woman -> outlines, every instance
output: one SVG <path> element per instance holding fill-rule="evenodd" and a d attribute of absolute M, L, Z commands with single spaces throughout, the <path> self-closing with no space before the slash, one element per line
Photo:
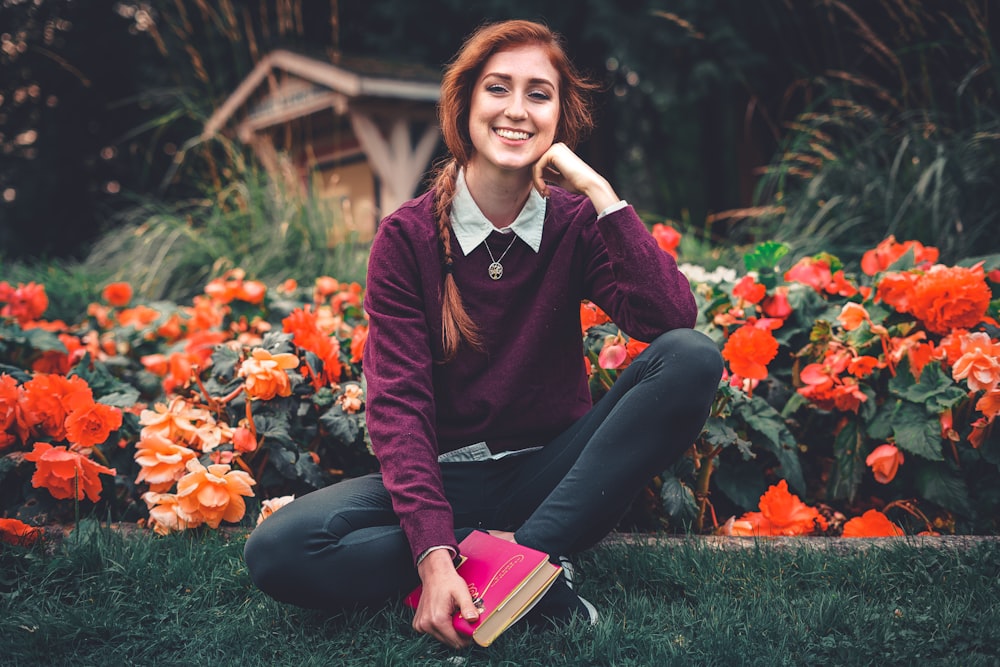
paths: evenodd
<path fill-rule="evenodd" d="M 632 208 L 618 198 L 611 185 L 569 149 L 592 124 L 585 97 L 593 88 L 575 72 L 555 34 L 536 22 L 512 21 L 482 27 L 465 44 L 444 75 L 439 117 L 451 159 L 439 170 L 431 191 L 405 204 L 382 222 L 371 252 L 365 303 L 371 325 L 364 357 L 368 428 L 382 473 L 342 482 L 302 497 L 269 518 L 250 537 L 244 554 L 255 583 L 272 597 L 304 606 L 326 608 L 381 603 L 424 585 L 412 627 L 456 648 L 467 644 L 452 627 L 453 613 L 478 618 L 467 587 L 454 569 L 459 540 L 477 527 L 556 556 L 585 550 L 610 532 L 641 488 L 688 449 L 704 424 L 723 368 L 715 343 L 692 329 L 697 311 L 689 286 L 670 255 L 660 250 Z M 581 351 L 580 300 L 595 301 L 627 334 L 649 343 L 607 394 L 592 408 Z M 558 621 L 589 612 L 589 606 L 560 581 L 542 600 L 545 615 Z"/>

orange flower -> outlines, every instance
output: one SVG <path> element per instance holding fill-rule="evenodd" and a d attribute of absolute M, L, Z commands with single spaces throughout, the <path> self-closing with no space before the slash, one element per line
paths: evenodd
<path fill-rule="evenodd" d="M 258 446 L 258 441 L 252 430 L 241 426 L 234 429 L 232 438 L 234 450 L 240 453 L 246 453 L 255 451 Z"/>
<path fill-rule="evenodd" d="M 11 518 L 0 518 L 0 542 L 25 547 L 34 545 L 42 535 L 41 529 L 29 525 L 17 519 Z"/>
<path fill-rule="evenodd" d="M 886 515 L 872 508 L 859 517 L 853 518 L 845 523 L 843 529 L 843 537 L 850 538 L 893 537 L 903 536 L 904 532 L 895 524 L 890 521 Z"/>
<path fill-rule="evenodd" d="M 859 304 L 851 302 L 844 305 L 841 312 L 837 317 L 837 321 L 841 324 L 846 331 L 852 331 L 860 327 L 865 321 L 869 321 L 870 316 L 866 309 Z"/>
<path fill-rule="evenodd" d="M 57 333 L 58 338 L 66 348 L 66 352 L 55 350 L 44 351 L 41 356 L 35 359 L 31 365 L 32 370 L 38 373 L 48 373 L 60 375 L 66 375 L 72 367 L 83 355 L 85 351 L 79 338 L 65 333 Z"/>
<path fill-rule="evenodd" d="M 156 321 L 161 315 L 159 311 L 144 305 L 140 305 L 132 308 L 121 310 L 116 317 L 118 324 L 122 327 L 126 327 L 131 326 L 138 330 L 144 329 L 148 325 Z"/>
<path fill-rule="evenodd" d="M 583 301 L 580 308 L 581 326 L 584 335 L 591 327 L 610 322 L 611 320 L 605 312 L 594 303 L 587 301 Z"/>
<path fill-rule="evenodd" d="M 50 443 L 37 442 L 34 447 L 33 451 L 25 455 L 25 459 L 36 463 L 36 470 L 31 481 L 34 488 L 46 488 L 55 499 L 75 498 L 81 501 L 85 496 L 95 503 L 99 499 L 102 487 L 98 474 L 116 474 L 116 470 L 100 465 L 76 452 L 69 451 L 64 447 L 53 447 Z"/>
<path fill-rule="evenodd" d="M 983 413 L 990 422 L 1000 414 L 1000 388 L 994 388 L 985 393 L 976 403 L 976 409 Z"/>
<path fill-rule="evenodd" d="M 839 270 L 833 274 L 829 283 L 824 286 L 824 290 L 829 294 L 841 296 L 847 298 L 852 297 L 858 293 L 858 288 L 846 279 L 842 270 Z"/>
<path fill-rule="evenodd" d="M 6 432 L 17 425 L 17 418 L 19 410 L 19 399 L 20 393 L 18 385 L 16 381 L 12 376 L 4 374 L 0 374 L 0 433 Z"/>
<path fill-rule="evenodd" d="M 760 510 L 769 525 L 769 534 L 789 536 L 810 534 L 818 530 L 824 530 L 828 527 L 825 518 L 814 508 L 807 506 L 795 495 L 790 493 L 785 480 L 780 480 L 776 485 L 772 485 L 760 498 Z"/>
<path fill-rule="evenodd" d="M 107 285 L 102 292 L 102 297 L 106 303 L 114 307 L 124 307 L 130 302 L 133 296 L 133 290 L 131 286 L 128 282 L 115 282 Z"/>
<path fill-rule="evenodd" d="M 968 335 L 962 342 L 962 356 L 955 361 L 952 369 L 953 379 L 958 380 L 965 379 L 970 390 L 975 391 L 994 389 L 1000 382 L 1000 346 L 991 339 L 989 335 L 983 332 L 976 332 Z"/>
<path fill-rule="evenodd" d="M 244 385 L 248 394 L 253 398 L 264 400 L 269 400 L 277 396 L 287 396 L 291 395 L 290 380 L 285 370 L 296 368 L 299 364 L 298 358 L 294 354 L 282 353 L 274 355 L 262 348 L 257 348 L 252 351 L 252 357 L 243 362 L 238 373 L 239 377 L 245 378 Z"/>
<path fill-rule="evenodd" d="M 883 484 L 887 484 L 893 480 L 896 475 L 898 468 L 904 461 L 903 454 L 893 444 L 882 444 L 874 449 L 867 457 L 865 461 L 866 465 L 872 468 L 873 474 L 876 481 Z"/>
<path fill-rule="evenodd" d="M 70 442 L 74 449 L 90 447 L 105 442 L 113 431 L 121 427 L 123 419 L 121 411 L 117 408 L 89 400 L 85 397 L 80 397 L 70 402 L 70 411 L 65 420 L 66 439 Z"/>
<path fill-rule="evenodd" d="M 259 525 L 276 511 L 292 502 L 296 496 L 287 494 L 286 496 L 278 497 L 264 500 L 261 506 L 261 510 L 255 525 Z"/>
<path fill-rule="evenodd" d="M 316 279 L 314 286 L 314 299 L 316 303 L 319 303 L 339 290 L 340 286 L 339 282 L 335 279 L 328 276 L 321 276 Z"/>
<path fill-rule="evenodd" d="M 335 345 L 329 334 L 323 332 L 319 323 L 318 316 L 308 308 L 296 308 L 282 321 L 283 329 L 286 333 L 292 333 L 294 344 L 317 355 L 323 363 L 323 375 L 329 384 L 339 382 L 343 369 L 340 359 L 340 351 L 339 344 Z"/>
<path fill-rule="evenodd" d="M 235 522 L 241 520 L 245 513 L 245 503 L 242 496 L 253 496 L 251 488 L 256 482 L 245 471 L 232 471 L 230 465 L 216 464 L 205 467 L 196 458 L 187 462 L 188 473 L 177 484 L 177 498 L 181 516 L 187 515 L 214 528 L 218 527 L 221 521 Z"/>
<path fill-rule="evenodd" d="M 724 525 L 723 534 L 742 536 L 787 536 L 808 535 L 826 529 L 828 525 L 824 517 L 816 510 L 806 505 L 796 496 L 790 493 L 785 480 L 781 480 L 776 485 L 772 485 L 760 498 L 759 512 L 748 512 L 738 519 L 732 518 Z"/>
<path fill-rule="evenodd" d="M 925 247 L 918 241 L 906 241 L 902 243 L 897 243 L 895 237 L 890 235 L 875 248 L 864 253 L 861 262 L 861 268 L 866 275 L 873 276 L 877 273 L 888 268 L 908 251 L 913 250 L 914 260 L 918 266 L 925 266 L 935 263 L 938 259 L 938 249 L 934 247 Z"/>
<path fill-rule="evenodd" d="M 367 340 L 368 332 L 368 325 L 359 325 L 354 328 L 352 333 L 350 350 L 352 363 L 359 363 L 362 361 L 364 348 Z"/>
<path fill-rule="evenodd" d="M 147 482 L 152 491 L 161 492 L 166 491 L 185 474 L 187 461 L 194 459 L 197 455 L 195 451 L 174 442 L 156 432 L 145 432 L 137 444 L 134 458 L 141 468 L 134 482 L 138 483 Z"/>
<path fill-rule="evenodd" d="M 93 401 L 92 392 L 87 382 L 78 377 L 69 378 L 57 375 L 39 374 L 22 385 L 21 408 L 26 425 L 36 436 L 50 438 L 57 441 L 66 439 L 65 423 L 70 404 L 76 398 Z"/>
<path fill-rule="evenodd" d="M 746 324 L 732 334 L 726 343 L 722 351 L 723 358 L 729 362 L 731 371 L 740 377 L 760 380 L 766 378 L 768 373 L 766 366 L 777 354 L 779 345 L 770 330 L 760 328 L 751 324 Z"/>
<path fill-rule="evenodd" d="M 972 268 L 935 265 L 916 281 L 910 294 L 907 312 L 921 320 L 930 332 L 945 335 L 957 328 L 971 328 L 982 321 L 989 307 L 992 296 L 981 263 Z"/>
<path fill-rule="evenodd" d="M 653 225 L 651 232 L 659 247 L 677 259 L 677 248 L 681 240 L 682 236 L 676 229 L 669 225 L 658 223 Z"/>

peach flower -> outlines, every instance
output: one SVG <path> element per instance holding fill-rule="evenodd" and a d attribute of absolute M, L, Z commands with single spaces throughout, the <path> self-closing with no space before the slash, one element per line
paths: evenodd
<path fill-rule="evenodd" d="M 173 494 L 158 493 L 150 490 L 140 497 L 146 502 L 150 516 L 150 524 L 155 532 L 160 535 L 166 535 L 175 531 L 179 531 L 199 526 L 202 522 L 192 517 L 187 516 L 179 507 L 177 495 Z"/>
<path fill-rule="evenodd" d="M 195 451 L 174 442 L 155 432 L 145 433 L 137 444 L 134 459 L 142 467 L 136 478 L 136 483 L 147 482 L 153 492 L 162 492 L 167 490 L 185 474 L 187 461 L 194 459 L 197 455 Z"/>
<path fill-rule="evenodd" d="M 243 362 L 238 373 L 239 377 L 245 378 L 244 385 L 248 394 L 253 398 L 264 400 L 269 400 L 277 396 L 287 396 L 291 395 L 290 380 L 285 370 L 297 368 L 299 361 L 295 355 L 287 353 L 281 353 L 274 355 L 262 348 L 257 348 L 252 351 L 252 357 Z"/>
<path fill-rule="evenodd" d="M 983 332 L 976 332 L 968 335 L 962 342 L 962 356 L 956 360 L 952 369 L 953 379 L 958 380 L 965 379 L 971 391 L 989 390 L 995 388 L 1000 382 L 1000 345 L 993 342 L 989 335 Z"/>
<path fill-rule="evenodd" d="M 245 502 L 242 496 L 254 496 L 250 487 L 256 483 L 250 475 L 243 471 L 233 471 L 229 465 L 215 464 L 205 467 L 196 459 L 191 459 L 187 463 L 188 474 L 181 478 L 177 485 L 177 498 L 181 516 L 190 516 L 216 529 L 222 521 L 235 522 L 241 520 L 245 513 Z"/>
<path fill-rule="evenodd" d="M 259 525 L 276 511 L 282 507 L 289 504 L 295 499 L 295 495 L 288 495 L 284 496 L 263 500 L 260 513 L 257 519 L 256 525 Z"/>
<path fill-rule="evenodd" d="M 865 463 L 872 468 L 873 474 L 876 481 L 883 484 L 887 484 L 893 480 L 897 473 L 899 467 L 904 461 L 903 453 L 899 451 L 897 447 L 891 444 L 882 444 L 874 449 L 866 458 Z"/>
<path fill-rule="evenodd" d="M 844 305 L 842 310 L 837 319 L 846 331 L 852 331 L 860 327 L 864 322 L 869 320 L 869 314 L 865 308 L 859 304 L 851 302 Z"/>

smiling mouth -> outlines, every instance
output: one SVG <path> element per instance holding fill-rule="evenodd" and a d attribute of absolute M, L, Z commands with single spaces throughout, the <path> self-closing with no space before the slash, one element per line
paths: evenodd
<path fill-rule="evenodd" d="M 531 138 L 532 134 L 524 131 L 520 131 L 501 128 L 494 128 L 493 130 L 495 134 L 504 139 L 520 141 L 523 141 Z"/>

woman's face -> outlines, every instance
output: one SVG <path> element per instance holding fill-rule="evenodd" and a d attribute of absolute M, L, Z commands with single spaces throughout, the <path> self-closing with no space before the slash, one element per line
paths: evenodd
<path fill-rule="evenodd" d="M 526 45 L 498 52 L 487 60 L 473 89 L 469 117 L 469 129 L 474 151 L 470 162 L 481 168 L 490 166 L 504 170 L 520 170 L 531 167 L 553 143 L 560 115 L 559 92 L 559 76 L 544 48 L 538 45 Z"/>

